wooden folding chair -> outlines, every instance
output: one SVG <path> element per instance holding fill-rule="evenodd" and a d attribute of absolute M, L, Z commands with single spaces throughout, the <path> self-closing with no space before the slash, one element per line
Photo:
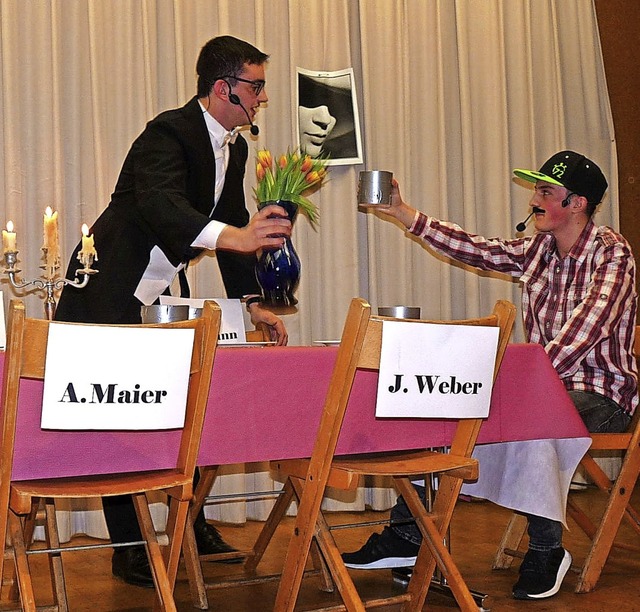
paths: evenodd
<path fill-rule="evenodd" d="M 291 460 L 272 462 L 272 467 L 285 482 L 284 494 L 278 500 L 256 543 L 253 553 L 246 561 L 245 568 L 250 574 L 254 572 L 276 528 L 292 500 L 298 500 L 298 510 L 292 537 L 289 544 L 274 609 L 280 612 L 293 610 L 296 602 L 309 555 L 315 549 L 320 552 L 313 561 L 325 564 L 329 575 L 324 575 L 324 587 L 329 577 L 336 584 L 347 610 L 364 610 L 364 604 L 355 587 L 321 511 L 321 503 L 328 486 L 346 489 L 356 489 L 362 476 L 368 474 L 392 477 L 398 490 L 405 498 L 424 537 L 407 593 L 375 601 L 375 606 L 403 602 L 407 609 L 418 610 L 422 609 L 436 564 L 448 581 L 459 605 L 464 610 L 477 612 L 477 605 L 453 561 L 444 541 L 463 480 L 477 478 L 479 464 L 471 456 L 482 419 L 459 419 L 449 453 L 422 450 L 338 458 L 334 455 L 357 368 L 379 369 L 383 317 L 372 316 L 370 307 L 363 299 L 353 299 L 349 310 L 327 395 L 315 445 L 310 459 Z M 500 327 L 500 338 L 495 365 L 494 378 L 503 357 L 515 317 L 515 307 L 508 302 L 499 301 L 491 316 L 471 320 L 444 322 L 461 325 L 479 325 Z M 425 510 L 411 482 L 411 478 L 434 473 L 440 474 L 440 482 L 431 513 Z M 415 324 L 430 324 L 424 320 Z"/>
<path fill-rule="evenodd" d="M 214 302 L 207 302 L 199 319 L 166 324 L 156 324 L 141 327 L 190 328 L 195 330 L 187 397 L 184 426 L 181 430 L 173 467 L 145 471 L 19 481 L 12 478 L 13 462 L 18 411 L 23 409 L 20 400 L 21 381 L 28 379 L 44 380 L 49 321 L 25 318 L 24 304 L 13 300 L 10 307 L 2 397 L 2 447 L 0 455 L 0 541 L 7 542 L 5 553 L 0 559 L 0 576 L 6 558 L 14 560 L 22 610 L 36 610 L 35 599 L 27 556 L 32 530 L 25 519 L 42 500 L 46 500 L 46 515 L 45 532 L 52 577 L 55 602 L 49 609 L 64 610 L 68 608 L 60 553 L 66 548 L 59 545 L 53 502 L 56 498 L 84 498 L 131 494 L 148 554 L 159 605 L 164 610 L 176 610 L 173 594 L 185 525 L 192 494 L 192 485 L 207 402 L 221 316 L 219 307 Z M 169 546 L 161 551 L 151 518 L 146 492 L 163 490 L 169 497 L 169 514 L 166 530 Z M 48 455 L 38 456 L 41 462 L 56 463 L 56 449 L 47 449 Z M 135 436 L 150 435 L 156 432 L 138 431 Z M 84 432 L 73 432 L 79 437 Z"/>
<path fill-rule="evenodd" d="M 613 547 L 629 551 L 640 552 L 640 547 L 621 542 L 615 542 L 622 518 L 626 518 L 630 526 L 640 535 L 640 514 L 631 505 L 631 497 L 640 472 L 640 412 L 636 412 L 628 431 L 624 433 L 591 433 L 592 443 L 580 464 L 595 486 L 607 496 L 605 510 L 596 522 L 581 508 L 578 502 L 579 495 L 570 494 L 567 501 L 567 513 L 591 540 L 590 549 L 581 568 L 575 568 L 579 575 L 575 593 L 586 593 L 595 589 L 604 566 Z M 524 553 L 518 550 L 524 536 L 527 525 L 526 518 L 522 515 L 514 513 L 504 533 L 494 560 L 493 569 L 506 569 L 510 566 L 514 557 L 522 558 Z M 623 451 L 624 457 L 620 471 L 614 481 L 610 480 L 594 458 L 593 451 Z M 634 353 L 637 359 L 640 355 L 640 325 L 635 330 Z"/>

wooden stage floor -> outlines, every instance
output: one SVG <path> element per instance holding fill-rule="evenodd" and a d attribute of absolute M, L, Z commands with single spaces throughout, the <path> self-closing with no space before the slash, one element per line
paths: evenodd
<path fill-rule="evenodd" d="M 511 598 L 511 587 L 517 576 L 518 559 L 511 570 L 492 571 L 491 564 L 499 539 L 510 515 L 509 511 L 488 502 L 460 502 L 457 507 L 452 526 L 452 552 L 471 589 L 488 594 L 487 607 L 497 611 L 523 610 L 601 612 L 607 610 L 618 612 L 640 612 L 640 554 L 615 551 L 605 567 L 597 589 L 593 593 L 578 595 L 573 592 L 577 576 L 571 572 L 567 575 L 560 593 L 552 599 L 536 602 L 517 602 Z M 81 552 L 66 553 L 64 560 L 70 607 L 73 612 L 139 612 L 152 609 L 153 591 L 129 586 L 112 578 L 110 571 L 110 548 L 89 553 Z M 210 609 L 216 611 L 257 612 L 270 610 L 275 596 L 276 582 L 259 585 L 208 590 Z M 352 573 L 362 593 L 381 594 L 400 587 L 393 584 L 389 570 Z M 316 578 L 310 578 L 304 581 L 300 602 L 300 610 L 338 602 L 338 597 L 318 591 Z M 261 567 L 265 573 L 276 573 L 281 565 L 289 531 L 290 523 L 279 531 Z M 261 523 L 250 523 L 243 527 L 219 526 L 225 539 L 239 548 L 249 548 L 259 529 Z M 373 528 L 356 528 L 334 531 L 335 536 L 343 550 L 356 550 Z M 579 563 L 584 556 L 587 548 L 587 538 L 574 525 L 565 535 L 565 545 Z M 36 555 L 34 568 L 39 576 L 36 585 L 39 605 L 51 602 L 47 584 L 48 572 L 43 558 Z M 180 569 L 176 597 L 179 610 L 193 610 L 183 568 Z M 384 519 L 387 513 L 369 512 L 357 514 L 333 513 L 328 516 L 332 523 L 345 523 L 351 520 Z M 425 609 L 440 612 L 457 609 L 454 600 L 430 592 Z M 210 579 L 235 572 L 240 566 L 205 562 L 205 574 Z M 597 505 L 592 491 L 573 493 L 580 496 L 584 504 Z M 622 538 L 630 532 L 624 527 Z M 640 498 L 637 489 L 634 497 Z"/>

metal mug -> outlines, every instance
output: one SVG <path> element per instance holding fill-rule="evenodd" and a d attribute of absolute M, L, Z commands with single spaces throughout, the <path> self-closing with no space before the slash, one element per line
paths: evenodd
<path fill-rule="evenodd" d="M 393 173 L 386 171 L 363 171 L 359 173 L 358 196 L 358 204 L 361 206 L 390 206 L 391 202 L 391 194 Z"/>
<path fill-rule="evenodd" d="M 421 319 L 421 311 L 420 307 L 396 306 L 390 307 L 378 307 L 378 315 L 396 318 L 411 319 Z"/>
<path fill-rule="evenodd" d="M 188 319 L 196 319 L 201 317 L 202 315 L 203 310 L 202 308 L 198 308 L 191 306 L 189 306 L 189 310 Z"/>
<path fill-rule="evenodd" d="M 155 304 L 151 305 L 142 305 L 141 312 L 142 323 L 146 324 L 159 323 L 168 323 L 178 321 L 189 320 L 190 308 L 188 305 L 162 305 Z"/>

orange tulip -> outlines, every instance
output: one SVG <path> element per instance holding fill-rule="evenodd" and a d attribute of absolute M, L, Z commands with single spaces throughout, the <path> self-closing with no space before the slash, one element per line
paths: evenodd
<path fill-rule="evenodd" d="M 306 182 L 311 183 L 309 184 L 314 183 L 320 180 L 320 176 L 318 172 L 319 171 L 313 171 L 309 172 L 305 177 Z"/>
<path fill-rule="evenodd" d="M 260 164 L 264 169 L 272 167 L 272 157 L 270 151 L 266 150 L 262 150 L 257 152 L 257 157 Z"/>
<path fill-rule="evenodd" d="M 284 170 L 287 167 L 288 163 L 287 157 L 283 154 L 280 157 L 278 162 L 279 164 L 280 169 Z"/>
<path fill-rule="evenodd" d="M 311 168 L 312 166 L 312 160 L 310 156 L 306 155 L 300 167 L 301 172 L 306 174 Z"/>
<path fill-rule="evenodd" d="M 266 173 L 265 169 L 261 163 L 258 163 L 256 169 L 256 173 L 258 181 L 262 181 L 264 178 Z"/>

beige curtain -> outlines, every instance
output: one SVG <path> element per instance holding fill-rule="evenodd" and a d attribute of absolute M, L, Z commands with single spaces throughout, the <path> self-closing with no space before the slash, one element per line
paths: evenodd
<path fill-rule="evenodd" d="M 516 223 L 526 217 L 529 192 L 511 179 L 512 167 L 538 167 L 551 153 L 566 147 L 585 152 L 600 164 L 612 185 L 596 221 L 618 227 L 615 145 L 593 0 L 216 0 L 0 0 L 0 68 L 1 72 L 0 225 L 10 219 L 15 223 L 23 279 L 31 280 L 41 274 L 42 215 L 47 205 L 59 211 L 64 262 L 79 239 L 82 222 L 90 224 L 106 206 L 130 143 L 156 113 L 185 103 L 195 92 L 195 61 L 202 43 L 223 32 L 249 40 L 271 55 L 267 72 L 269 105 L 258 114 L 259 137 L 249 138 L 251 154 L 264 147 L 278 153 L 295 145 L 295 67 L 326 71 L 354 67 L 365 162 L 362 166 L 334 166 L 329 181 L 313 198 L 321 208 L 321 223 L 317 232 L 302 218 L 295 223 L 294 241 L 303 265 L 298 312 L 285 318 L 293 344 L 307 344 L 316 339 L 339 338 L 349 298 L 360 294 L 375 306 L 401 304 L 420 306 L 424 317 L 464 317 L 488 312 L 497 298 L 520 301 L 518 284 L 469 271 L 433 256 L 391 224 L 356 209 L 357 173 L 364 168 L 392 170 L 406 199 L 422 210 L 486 235 L 514 236 Z M 215 297 L 223 294 L 213 255 L 190 267 L 195 297 Z M 5 282 L 2 286 L 5 301 L 15 295 L 25 296 L 30 316 L 42 315 L 42 295 L 12 290 Z M 270 481 L 264 476 L 234 475 L 231 487 L 246 479 Z M 250 164 L 245 188 L 250 203 L 254 176 Z M 224 520 L 237 520 L 245 510 L 233 507 Z"/>

